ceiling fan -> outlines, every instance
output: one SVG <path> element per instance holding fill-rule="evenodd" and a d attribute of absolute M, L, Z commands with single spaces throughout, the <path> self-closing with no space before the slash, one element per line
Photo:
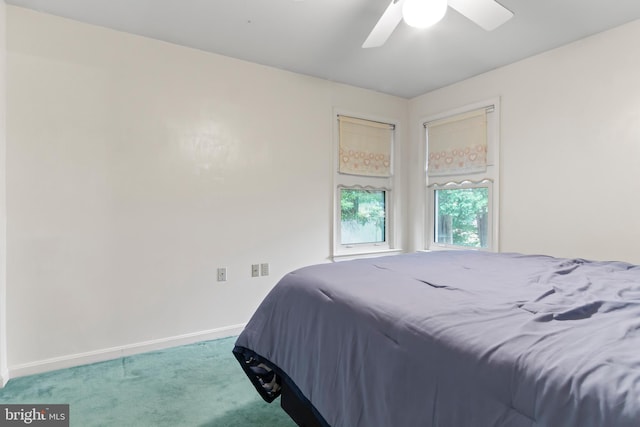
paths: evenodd
<path fill-rule="evenodd" d="M 424 28 L 436 23 L 443 18 L 449 6 L 487 31 L 491 31 L 504 23 L 512 17 L 513 13 L 494 0 L 392 0 L 362 46 L 364 48 L 378 47 L 383 45 L 403 18 L 408 25 Z"/>

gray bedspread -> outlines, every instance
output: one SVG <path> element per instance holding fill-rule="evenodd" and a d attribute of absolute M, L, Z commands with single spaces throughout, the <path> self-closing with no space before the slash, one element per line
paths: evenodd
<path fill-rule="evenodd" d="M 591 262 L 585 260 L 466 251 L 444 251 L 393 256 L 311 266 L 288 273 L 271 291 L 238 338 L 236 346 L 253 351 L 287 374 L 332 427 L 498 427 L 548 426 L 553 427 L 640 427 L 640 267 L 618 262 Z"/>

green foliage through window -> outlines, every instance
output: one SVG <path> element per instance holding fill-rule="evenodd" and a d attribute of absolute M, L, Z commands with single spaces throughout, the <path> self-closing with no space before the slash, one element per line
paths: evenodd
<path fill-rule="evenodd" d="M 386 195 L 384 190 L 340 189 L 341 219 L 341 244 L 379 243 L 385 241 L 386 209 L 385 205 Z"/>
<path fill-rule="evenodd" d="M 487 247 L 488 228 L 488 188 L 484 187 L 474 188 L 446 189 L 435 190 L 435 242 L 439 243 L 469 247 Z"/>

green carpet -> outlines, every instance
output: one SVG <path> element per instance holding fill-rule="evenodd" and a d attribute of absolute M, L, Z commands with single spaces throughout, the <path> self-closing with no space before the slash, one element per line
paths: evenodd
<path fill-rule="evenodd" d="M 278 399 L 269 405 L 260 398 L 231 352 L 235 341 L 234 337 L 199 343 L 41 374 L 13 379 L 0 391 L 0 403 L 39 404 L 70 404 L 70 425 L 79 427 L 104 426 L 142 427 L 181 426 L 214 427 L 296 427 L 280 407 Z"/>

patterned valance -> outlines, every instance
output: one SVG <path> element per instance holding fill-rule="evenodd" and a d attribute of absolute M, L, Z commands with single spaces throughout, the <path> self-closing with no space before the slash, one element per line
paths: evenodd
<path fill-rule="evenodd" d="M 486 109 L 477 110 L 435 121 L 427 124 L 428 165 L 427 170 L 429 176 L 459 175 L 472 173 L 485 172 L 487 167 L 487 138 Z"/>
<path fill-rule="evenodd" d="M 392 148 L 394 125 L 339 115 L 339 173 L 365 176 L 386 177 L 391 176 Z"/>

